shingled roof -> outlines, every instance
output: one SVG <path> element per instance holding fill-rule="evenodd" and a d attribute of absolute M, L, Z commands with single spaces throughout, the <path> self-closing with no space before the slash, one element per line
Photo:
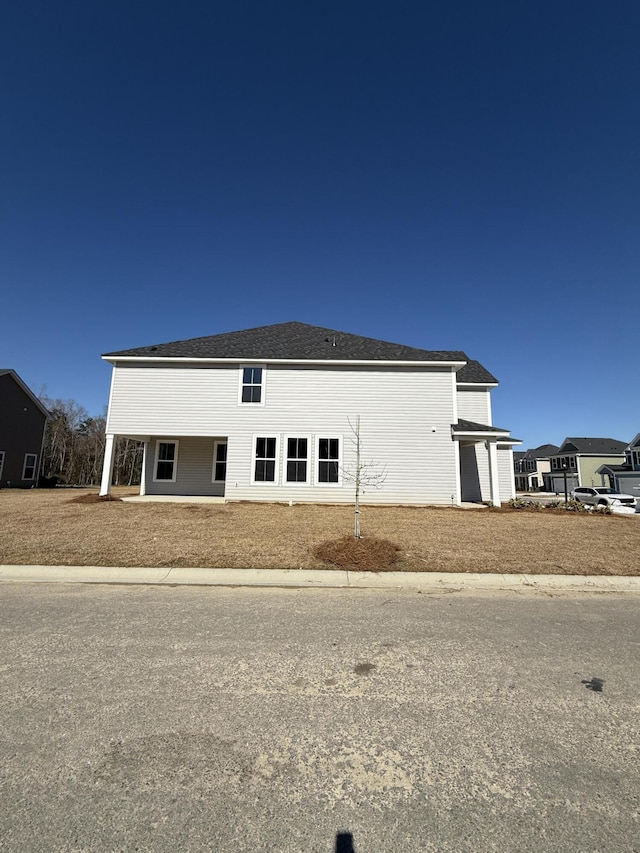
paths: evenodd
<path fill-rule="evenodd" d="M 128 357 L 157 359 L 168 358 L 203 359 L 348 361 L 469 362 L 462 370 L 467 370 L 466 382 L 493 382 L 497 381 L 478 362 L 470 361 L 463 351 L 434 351 L 415 348 L 298 322 L 288 322 L 227 333 L 106 353 L 103 357 L 109 359 Z"/>
<path fill-rule="evenodd" d="M 522 457 L 526 456 L 530 459 L 546 459 L 550 456 L 559 453 L 559 447 L 552 444 L 545 444 L 538 447 L 521 452 Z"/>
<path fill-rule="evenodd" d="M 609 438 L 577 437 L 567 437 L 564 441 L 558 453 L 576 452 L 581 454 L 604 455 L 623 455 L 628 443 L 622 441 Z"/>
<path fill-rule="evenodd" d="M 499 433 L 502 434 L 510 431 L 496 426 L 487 425 L 474 422 L 463 419 L 459 419 L 457 423 L 451 425 L 454 433 L 461 432 Z"/>
<path fill-rule="evenodd" d="M 457 372 L 456 377 L 457 383 L 476 384 L 498 384 L 498 380 L 476 360 L 469 360 L 468 363 Z"/>

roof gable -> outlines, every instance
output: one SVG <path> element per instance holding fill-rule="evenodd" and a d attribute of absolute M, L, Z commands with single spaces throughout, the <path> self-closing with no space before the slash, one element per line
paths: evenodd
<path fill-rule="evenodd" d="M 298 322 L 288 322 L 215 335 L 106 353 L 105 358 L 129 357 L 154 359 L 171 358 L 200 359 L 274 360 L 349 361 L 470 362 L 463 351 L 437 351 L 425 350 Z M 495 381 L 486 370 L 485 374 Z"/>
<path fill-rule="evenodd" d="M 625 449 L 631 450 L 633 448 L 640 447 L 640 433 L 638 433 L 631 441 L 627 446 Z"/>
<path fill-rule="evenodd" d="M 466 365 L 459 370 L 456 375 L 456 380 L 458 384 L 466 383 L 473 384 L 498 384 L 498 380 L 476 360 L 469 360 Z"/>
<path fill-rule="evenodd" d="M 545 458 L 558 453 L 559 451 L 558 446 L 551 444 L 545 444 L 533 449 L 527 451 L 533 458 L 538 459 Z"/>
<path fill-rule="evenodd" d="M 0 376 L 9 375 L 20 388 L 27 397 L 28 396 L 47 419 L 49 416 L 49 412 L 37 397 L 18 375 L 15 370 L 8 368 L 0 369 Z"/>
<path fill-rule="evenodd" d="M 595 455 L 623 455 L 626 446 L 625 442 L 609 438 L 575 437 L 567 437 L 560 448 L 559 453 L 574 452 L 575 453 Z"/>

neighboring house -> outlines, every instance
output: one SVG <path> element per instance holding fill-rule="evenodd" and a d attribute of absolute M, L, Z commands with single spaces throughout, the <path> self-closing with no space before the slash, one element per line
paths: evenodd
<path fill-rule="evenodd" d="M 624 453 L 625 459 L 623 464 L 613 464 L 605 463 L 595 472 L 602 476 L 602 484 L 619 490 L 624 493 L 630 494 L 640 499 L 640 432 L 625 448 Z"/>
<path fill-rule="evenodd" d="M 539 447 L 523 451 L 514 451 L 514 466 L 516 490 L 526 492 L 543 490 L 552 491 L 550 484 L 550 475 L 551 467 L 550 456 L 559 452 L 558 446 L 551 444 L 546 444 Z"/>
<path fill-rule="evenodd" d="M 603 476 L 598 472 L 602 465 L 619 465 L 624 463 L 626 443 L 618 440 L 607 438 L 567 437 L 557 453 L 550 456 L 551 466 L 551 490 L 559 494 L 563 493 L 565 486 L 565 473 L 567 489 L 570 490 L 576 487 L 599 487 L 605 485 Z"/>
<path fill-rule="evenodd" d="M 363 459 L 374 462 L 384 481 L 379 489 L 364 489 L 364 502 L 399 504 L 459 504 L 464 501 L 492 501 L 495 505 L 514 496 L 512 445 L 520 443 L 506 431 L 492 425 L 490 392 L 498 382 L 484 367 L 461 352 L 427 351 L 296 322 L 290 322 L 212 336 L 109 353 L 102 357 L 113 365 L 102 494 L 110 490 L 115 436 L 122 435 L 145 442 L 141 495 L 222 495 L 227 501 L 350 502 L 354 494 L 355 446 L 351 427 L 359 416 Z"/>
<path fill-rule="evenodd" d="M 0 369 L 0 488 L 30 488 L 37 485 L 42 452 L 45 425 L 48 415 L 46 409 L 13 369 Z"/>

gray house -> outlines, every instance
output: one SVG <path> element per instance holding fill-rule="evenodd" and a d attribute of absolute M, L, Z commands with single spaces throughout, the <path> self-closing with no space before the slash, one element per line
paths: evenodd
<path fill-rule="evenodd" d="M 508 431 L 492 425 L 490 393 L 498 381 L 480 364 L 460 351 L 429 351 L 296 322 L 290 322 L 229 333 L 108 353 L 102 357 L 113 366 L 101 494 L 110 491 L 115 436 L 125 436 L 144 442 L 142 495 L 216 495 L 228 501 L 351 502 L 356 451 L 352 426 L 359 416 L 362 454 L 386 472 L 380 488 L 366 490 L 362 500 L 370 503 L 451 505 L 467 501 L 492 501 L 495 505 L 514 496 L 512 446 L 519 443 Z"/>
<path fill-rule="evenodd" d="M 30 488 L 37 485 L 44 435 L 44 431 L 48 413 L 46 409 L 13 369 L 0 369 L 0 488 Z"/>
<path fill-rule="evenodd" d="M 621 464 L 607 463 L 600 466 L 596 472 L 602 476 L 603 484 L 640 498 L 640 432 L 631 441 L 624 450 L 625 460 Z"/>

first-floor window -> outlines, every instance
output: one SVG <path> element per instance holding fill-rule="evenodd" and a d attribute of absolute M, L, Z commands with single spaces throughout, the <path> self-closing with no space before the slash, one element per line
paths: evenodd
<path fill-rule="evenodd" d="M 22 477 L 23 480 L 31 480 L 35 479 L 36 472 L 37 454 L 30 453 L 26 453 L 24 459 L 24 463 Z"/>
<path fill-rule="evenodd" d="M 320 437 L 318 440 L 318 482 L 326 484 L 329 483 L 339 483 L 340 453 L 340 438 L 330 438 Z"/>
<path fill-rule="evenodd" d="M 216 441 L 214 444 L 214 457 L 213 480 L 215 482 L 224 482 L 226 479 L 227 457 L 227 441 Z"/>
<path fill-rule="evenodd" d="M 305 437 L 287 437 L 286 441 L 287 445 L 286 478 L 287 483 L 308 483 L 308 462 L 309 440 Z"/>
<path fill-rule="evenodd" d="M 156 446 L 155 471 L 154 476 L 155 481 L 175 482 L 177 471 L 178 441 L 157 441 Z"/>
<path fill-rule="evenodd" d="M 265 482 L 272 483 L 276 482 L 277 442 L 277 437 L 266 437 L 256 436 L 255 441 L 254 482 Z"/>

